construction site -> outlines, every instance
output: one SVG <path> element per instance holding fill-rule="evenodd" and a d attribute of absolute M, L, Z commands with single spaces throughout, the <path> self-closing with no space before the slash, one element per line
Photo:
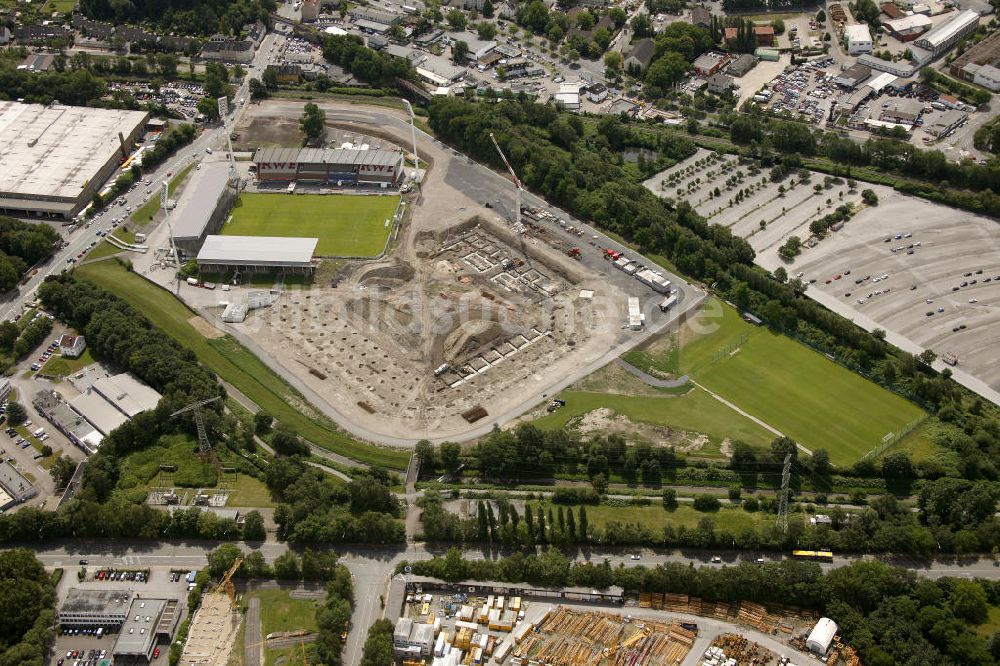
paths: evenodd
<path fill-rule="evenodd" d="M 232 577 L 243 562 L 238 557 L 214 589 L 203 594 L 198 608 L 192 618 L 179 662 L 180 666 L 226 666 L 235 643 L 242 616 L 238 605 Z"/>

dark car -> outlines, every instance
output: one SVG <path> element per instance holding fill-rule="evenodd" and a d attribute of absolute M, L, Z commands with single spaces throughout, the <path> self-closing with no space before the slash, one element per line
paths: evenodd
<path fill-rule="evenodd" d="M 82 566 L 86 566 L 89 564 L 88 560 L 84 559 L 80 559 L 78 563 Z"/>

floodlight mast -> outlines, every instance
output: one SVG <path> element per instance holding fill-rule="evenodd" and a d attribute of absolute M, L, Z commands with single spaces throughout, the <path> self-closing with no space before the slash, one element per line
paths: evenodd
<path fill-rule="evenodd" d="M 513 178 L 516 187 L 515 208 L 515 230 L 519 232 L 522 228 L 521 221 L 521 210 L 522 184 L 500 147 L 493 133 L 490 133 L 489 136 L 502 160 Z"/>
<path fill-rule="evenodd" d="M 415 165 L 411 175 L 412 180 L 416 183 L 419 177 L 419 159 L 415 134 L 415 115 L 411 104 L 408 100 L 401 98 L 409 113 L 411 126 L 411 135 L 413 147 L 414 165 Z"/>

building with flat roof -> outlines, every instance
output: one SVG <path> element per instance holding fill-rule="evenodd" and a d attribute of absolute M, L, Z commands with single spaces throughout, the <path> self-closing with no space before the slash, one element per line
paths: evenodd
<path fill-rule="evenodd" d="M 312 261 L 319 238 L 232 236 L 211 235 L 207 237 L 197 257 L 199 267 L 201 271 L 217 273 L 235 269 L 248 272 L 262 272 L 272 271 L 302 273 L 312 272 L 314 266 Z"/>
<path fill-rule="evenodd" d="M 104 590 L 71 588 L 58 611 L 58 620 L 61 626 L 78 627 L 120 627 L 127 619 L 132 598 L 131 592 L 127 590 Z"/>
<path fill-rule="evenodd" d="M 730 54 L 716 51 L 710 51 L 700 55 L 694 60 L 693 65 L 694 70 L 697 75 L 707 78 L 727 65 L 731 58 Z"/>
<path fill-rule="evenodd" d="M 131 418 L 143 411 L 154 410 L 162 396 L 158 392 L 127 373 L 100 378 L 92 384 L 92 391 L 97 393 L 127 417 Z"/>
<path fill-rule="evenodd" d="M 994 31 L 982 40 L 969 48 L 954 60 L 950 66 L 950 73 L 955 77 L 981 85 L 995 92 L 1000 91 L 1000 70 L 1000 31 Z M 976 73 L 980 74 L 980 81 L 976 80 Z"/>
<path fill-rule="evenodd" d="M 5 494 L 4 500 L 0 505 L 0 510 L 4 510 L 10 506 L 26 501 L 37 495 L 38 491 L 27 478 L 23 475 L 9 462 L 3 462 L 0 466 L 0 486 Z"/>
<path fill-rule="evenodd" d="M 855 88 L 870 77 L 872 71 L 870 67 L 859 63 L 856 63 L 842 72 L 833 79 L 835 84 L 851 89 Z"/>
<path fill-rule="evenodd" d="M 871 33 L 867 24 L 853 24 L 845 27 L 843 37 L 849 55 L 855 55 L 872 52 L 873 44 Z"/>
<path fill-rule="evenodd" d="M 81 415 L 72 409 L 70 405 L 62 400 L 55 391 L 48 389 L 38 392 L 34 397 L 32 403 L 38 413 L 49 421 L 73 443 L 89 455 L 96 452 L 104 436 L 88 421 Z"/>
<path fill-rule="evenodd" d="M 116 663 L 139 663 L 152 661 L 154 650 L 158 641 L 164 637 L 169 642 L 179 619 L 179 613 L 176 609 L 178 600 L 136 598 L 132 602 L 126 619 L 122 625 L 114 644 L 112 654 Z M 172 603 L 174 609 L 173 620 L 167 622 L 165 626 L 161 626 L 167 607 Z"/>
<path fill-rule="evenodd" d="M 175 209 L 170 214 L 168 220 L 172 227 L 172 240 L 178 251 L 184 256 L 190 257 L 196 255 L 207 235 L 217 233 L 229 211 L 237 193 L 236 176 L 227 162 L 206 163 L 202 169 L 193 173 L 180 198 Z"/>
<path fill-rule="evenodd" d="M 960 12 L 950 21 L 932 30 L 915 41 L 915 45 L 931 52 L 935 57 L 943 54 L 963 37 L 976 29 L 980 21 L 980 15 L 972 10 L 965 10 Z"/>
<path fill-rule="evenodd" d="M 99 395 L 93 392 L 86 392 L 72 399 L 70 405 L 74 411 L 80 414 L 104 437 L 121 425 L 128 421 L 128 417 L 115 408 Z"/>
<path fill-rule="evenodd" d="M 142 133 L 149 116 L 147 112 L 55 105 L 47 106 L 0 101 L 0 214 L 19 216 L 70 219 L 86 206 L 128 153 Z"/>
<path fill-rule="evenodd" d="M 286 183 L 293 182 L 315 182 L 324 184 L 377 186 L 386 187 L 398 185 L 403 173 L 403 157 L 401 151 L 389 150 L 322 149 L 305 148 L 263 148 L 255 151 L 250 170 L 258 182 Z"/>

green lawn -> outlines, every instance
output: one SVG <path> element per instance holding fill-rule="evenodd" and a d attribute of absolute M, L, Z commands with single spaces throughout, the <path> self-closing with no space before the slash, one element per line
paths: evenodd
<path fill-rule="evenodd" d="M 993 636 L 996 632 L 1000 631 L 1000 607 L 992 605 L 989 608 L 989 613 L 987 621 L 983 624 L 979 625 L 975 627 L 976 632 L 982 636 L 989 638 Z"/>
<path fill-rule="evenodd" d="M 723 304 L 719 318 L 698 318 L 702 326 L 718 326 L 713 332 L 703 335 L 681 349 L 680 368 L 697 382 L 811 449 L 826 448 L 835 464 L 849 465 L 880 443 L 885 434 L 898 431 L 909 423 L 926 417 L 925 412 L 910 402 L 829 360 L 821 354 L 787 337 L 744 322 L 734 309 Z M 718 303 L 707 305 L 703 312 L 719 312 Z"/>
<path fill-rule="evenodd" d="M 302 630 L 309 631 L 317 631 L 315 616 L 318 600 L 292 599 L 286 590 L 263 589 L 252 592 L 249 596 L 260 598 L 261 634 L 262 638 L 273 632 Z M 265 666 L 276 664 L 283 658 L 297 652 L 301 657 L 301 647 L 278 649 L 265 649 Z M 284 663 L 297 663 L 287 661 Z"/>
<path fill-rule="evenodd" d="M 674 510 L 668 511 L 654 498 L 649 506 L 637 506 L 619 507 L 603 505 L 586 505 L 588 523 L 592 526 L 602 529 L 610 522 L 627 523 L 640 523 L 659 535 L 665 526 L 696 528 L 700 520 L 707 517 L 713 521 L 717 529 L 736 533 L 760 523 L 764 516 L 761 512 L 749 513 L 740 508 L 723 508 L 716 512 L 699 512 L 689 505 L 682 503 Z M 551 507 L 554 514 L 558 512 L 558 505 L 544 503 L 545 512 Z M 579 507 L 573 507 L 578 516 Z"/>
<path fill-rule="evenodd" d="M 76 274 L 118 295 L 142 312 L 159 328 L 196 354 L 200 361 L 281 422 L 291 427 L 312 443 L 364 462 L 402 471 L 408 466 L 409 454 L 405 451 L 364 444 L 339 431 L 334 424 L 318 414 L 305 399 L 254 355 L 230 337 L 208 340 L 188 322 L 194 313 L 167 291 L 124 268 L 116 261 L 103 261 L 76 268 Z"/>
<path fill-rule="evenodd" d="M 137 224 L 144 225 L 151 221 L 155 215 L 160 209 L 160 201 L 159 190 L 157 189 L 152 197 L 142 206 L 137 209 L 131 216 L 131 220 Z M 184 168 L 171 178 L 168 184 L 168 193 L 172 194 L 186 178 L 194 167 L 194 162 Z"/>
<path fill-rule="evenodd" d="M 244 193 L 239 197 L 232 214 L 232 220 L 223 226 L 222 235 L 293 237 L 315 237 L 319 239 L 316 253 L 325 256 L 372 257 L 382 252 L 391 228 L 391 220 L 399 201 L 399 196 L 250 194 Z"/>
<path fill-rule="evenodd" d="M 93 260 L 117 254 L 124 251 L 106 240 L 102 240 L 97 246 L 86 255 L 86 260 Z M 120 228 L 113 231 L 113 234 L 118 240 L 130 243 L 135 242 L 135 234 Z"/>
<path fill-rule="evenodd" d="M 725 438 L 739 439 L 754 447 L 767 447 L 775 436 L 762 427 L 719 402 L 700 389 L 694 389 L 682 396 L 666 397 L 644 397 L 615 394 L 568 391 L 561 393 L 559 397 L 566 400 L 567 405 L 535 421 L 534 425 L 544 429 L 553 429 L 562 427 L 573 418 L 603 407 L 608 408 L 633 420 L 707 435 L 716 446 Z"/>
<path fill-rule="evenodd" d="M 76 372 L 82 368 L 93 363 L 94 361 L 89 349 L 86 349 L 78 358 L 72 359 L 64 357 L 60 355 L 53 355 L 42 367 L 38 374 L 53 377 L 64 378 Z"/>

